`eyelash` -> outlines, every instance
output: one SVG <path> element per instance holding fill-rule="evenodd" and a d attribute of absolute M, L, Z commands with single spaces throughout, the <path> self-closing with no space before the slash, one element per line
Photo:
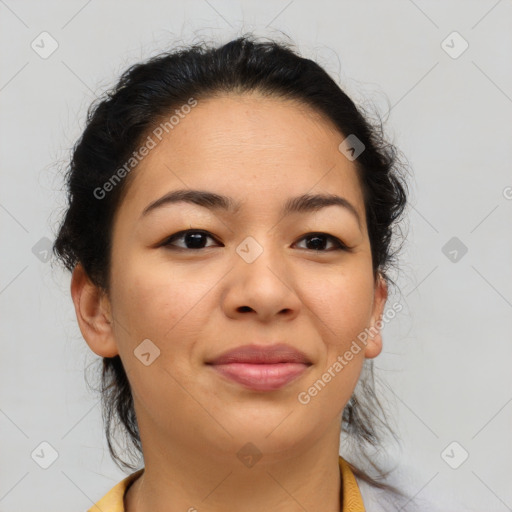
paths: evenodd
<path fill-rule="evenodd" d="M 167 238 L 161 245 L 162 246 L 168 247 L 172 250 L 197 251 L 210 248 L 211 247 L 206 247 L 195 249 L 191 249 L 184 247 L 176 247 L 171 244 L 171 242 L 181 239 L 187 234 L 192 233 L 200 234 L 215 239 L 209 232 L 197 229 L 190 229 L 188 230 L 184 230 L 176 233 Z M 343 250 L 341 251 L 351 252 L 351 248 L 347 246 L 336 237 L 333 236 L 326 233 L 318 232 L 313 232 L 305 235 L 298 240 L 300 241 L 307 238 L 320 237 L 324 237 L 334 242 L 337 246 L 336 248 L 329 250 L 320 250 L 311 249 L 309 250 L 317 253 L 322 252 L 330 252 L 333 250 Z"/>

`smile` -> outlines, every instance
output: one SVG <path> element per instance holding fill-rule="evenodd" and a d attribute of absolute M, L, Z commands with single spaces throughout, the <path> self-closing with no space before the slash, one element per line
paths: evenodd
<path fill-rule="evenodd" d="M 309 368 L 310 364 L 290 362 L 282 362 L 280 363 L 267 364 L 239 363 L 215 364 L 210 366 L 218 373 L 230 380 L 238 383 L 250 389 L 257 391 L 270 391 L 279 389 L 286 385 L 300 376 Z"/>

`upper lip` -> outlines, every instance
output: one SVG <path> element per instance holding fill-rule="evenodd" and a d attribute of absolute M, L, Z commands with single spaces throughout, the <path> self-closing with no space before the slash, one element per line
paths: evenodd
<path fill-rule="evenodd" d="M 268 364 L 283 363 L 297 363 L 312 364 L 304 353 L 289 345 L 281 343 L 273 345 L 260 345 L 254 344 L 242 346 L 236 348 L 225 352 L 216 358 L 206 363 L 216 365 L 234 363 Z"/>

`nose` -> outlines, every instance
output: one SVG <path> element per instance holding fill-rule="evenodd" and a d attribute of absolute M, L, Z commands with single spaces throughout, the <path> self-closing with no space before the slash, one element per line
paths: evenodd
<path fill-rule="evenodd" d="M 244 314 L 252 314 L 262 322 L 271 322 L 276 316 L 289 322 L 299 314 L 302 304 L 297 292 L 296 278 L 291 269 L 277 249 L 271 248 L 270 243 L 260 246 L 259 254 L 254 258 L 256 249 L 250 240 L 238 246 L 233 269 L 227 277 L 223 301 L 223 307 L 227 316 L 234 318 Z M 245 257 L 248 253 L 250 257 Z"/>

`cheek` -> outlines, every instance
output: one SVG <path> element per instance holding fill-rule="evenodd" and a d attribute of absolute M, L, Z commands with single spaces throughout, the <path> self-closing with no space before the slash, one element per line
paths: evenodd
<path fill-rule="evenodd" d="M 339 352 L 343 352 L 346 345 L 351 343 L 370 323 L 374 289 L 371 274 L 369 278 L 367 269 L 354 266 L 345 272 L 334 273 L 326 278 L 319 280 L 311 280 L 307 286 L 308 307 L 312 310 L 326 343 Z"/>
<path fill-rule="evenodd" d="M 357 338 L 365 330 L 369 323 L 373 292 L 372 283 L 364 278 L 357 279 L 353 273 L 350 277 L 341 275 L 328 281 L 328 285 L 319 283 L 316 289 L 311 287 L 312 307 L 316 324 L 324 345 L 323 357 L 318 363 L 318 368 L 312 378 L 301 391 L 298 400 L 302 407 L 307 407 L 310 415 L 320 418 L 327 422 L 341 415 L 357 384 L 364 361 L 364 344 Z"/>
<path fill-rule="evenodd" d="M 116 336 L 122 361 L 128 375 L 134 396 L 143 404 L 155 403 L 159 406 L 152 407 L 152 414 L 159 416 L 162 422 L 167 422 L 164 405 L 170 400 L 180 404 L 184 410 L 187 406 L 182 387 L 178 383 L 189 383 L 191 377 L 189 373 L 187 361 L 198 337 L 202 325 L 201 312 L 201 300 L 212 286 L 191 276 L 165 271 L 162 266 L 130 265 L 128 263 L 123 266 L 122 281 L 118 281 L 115 288 L 114 314 L 121 327 L 116 329 Z M 149 353 L 146 367 L 142 354 Z"/>
<path fill-rule="evenodd" d="M 153 338 L 163 343 L 186 325 L 190 318 L 190 313 L 212 286 L 207 280 L 199 280 L 188 272 L 173 272 L 171 268 L 155 265 L 140 264 L 123 266 L 123 275 L 116 288 L 115 304 L 118 316 L 124 320 L 133 342 L 140 338 Z"/>

